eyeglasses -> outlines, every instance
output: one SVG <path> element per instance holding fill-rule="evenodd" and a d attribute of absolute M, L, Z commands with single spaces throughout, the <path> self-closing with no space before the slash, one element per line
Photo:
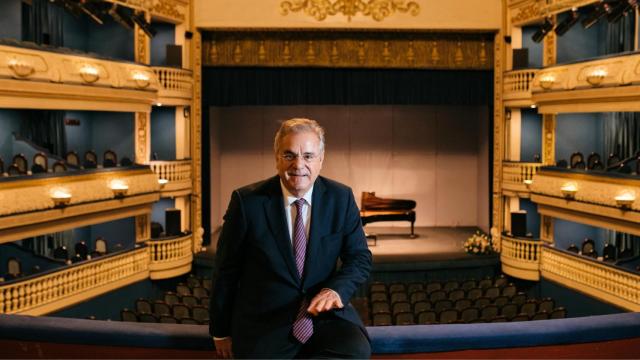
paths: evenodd
<path fill-rule="evenodd" d="M 289 152 L 287 152 L 280 155 L 280 158 L 288 162 L 292 162 L 296 160 L 300 157 L 301 157 L 304 162 L 308 163 L 313 162 L 319 158 L 317 154 L 311 153 L 307 153 L 301 154 L 301 155 Z"/>

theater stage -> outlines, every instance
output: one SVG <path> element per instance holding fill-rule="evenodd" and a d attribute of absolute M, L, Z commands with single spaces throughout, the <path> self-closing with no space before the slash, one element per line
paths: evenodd
<path fill-rule="evenodd" d="M 369 247 L 373 255 L 373 272 L 418 271 L 428 271 L 454 269 L 466 269 L 473 272 L 473 269 L 483 268 L 482 274 L 491 275 L 499 265 L 499 257 L 495 255 L 472 255 L 465 252 L 463 246 L 464 242 L 478 229 L 474 227 L 415 227 L 416 238 L 409 237 L 410 231 L 408 227 L 384 227 L 369 225 L 364 228 L 368 233 L 377 235 L 377 241 L 369 241 Z M 212 266 L 215 255 L 215 248 L 219 234 L 216 232 L 211 235 L 212 245 L 206 247 L 206 251 L 196 255 L 195 263 L 199 265 Z"/>

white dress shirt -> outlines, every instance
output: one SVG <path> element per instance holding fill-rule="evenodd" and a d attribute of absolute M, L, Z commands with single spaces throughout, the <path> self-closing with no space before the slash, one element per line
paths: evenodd
<path fill-rule="evenodd" d="M 286 217 L 287 219 L 287 225 L 290 237 L 290 241 L 293 241 L 293 235 L 295 220 L 297 216 L 297 209 L 294 202 L 299 199 L 289 192 L 281 181 L 280 182 L 282 191 Z M 305 200 L 302 211 L 303 221 L 305 228 L 306 238 L 308 242 L 309 236 L 311 213 L 313 185 L 302 198 Z"/>

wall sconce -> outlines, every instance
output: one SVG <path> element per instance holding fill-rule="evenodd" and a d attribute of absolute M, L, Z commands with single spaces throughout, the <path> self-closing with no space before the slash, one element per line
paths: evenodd
<path fill-rule="evenodd" d="M 134 71 L 132 74 L 132 78 L 136 84 L 138 88 L 145 88 L 149 86 L 150 84 L 150 78 L 148 74 L 144 72 L 138 71 Z"/>
<path fill-rule="evenodd" d="M 527 189 L 529 189 L 533 182 L 533 180 L 531 179 L 526 179 L 524 180 L 523 181 L 523 182 L 525 185 Z"/>
<path fill-rule="evenodd" d="M 542 75 L 539 81 L 540 86 L 545 90 L 549 90 L 552 87 L 556 80 L 555 76 L 552 74 L 546 74 Z"/>
<path fill-rule="evenodd" d="M 100 76 L 99 71 L 96 67 L 86 64 L 80 68 L 79 72 L 83 80 L 88 83 L 93 83 L 97 81 L 98 80 Z"/>
<path fill-rule="evenodd" d="M 631 192 L 625 192 L 615 197 L 616 205 L 624 209 L 627 209 L 631 207 L 635 200 L 635 194 Z"/>
<path fill-rule="evenodd" d="M 21 61 L 16 59 L 12 59 L 8 61 L 8 67 L 13 71 L 16 76 L 21 77 L 27 77 L 33 73 L 35 71 L 33 65 L 30 64 L 24 61 Z"/>
<path fill-rule="evenodd" d="M 607 74 L 606 70 L 602 69 L 597 69 L 588 74 L 586 78 L 588 83 L 592 85 L 593 86 L 599 86 L 607 75 Z"/>
<path fill-rule="evenodd" d="M 163 189 L 165 186 L 169 181 L 170 180 L 164 179 L 158 179 L 158 183 L 160 187 L 160 189 Z"/>
<path fill-rule="evenodd" d="M 575 183 L 567 183 L 561 187 L 561 191 L 563 195 L 566 199 L 574 199 L 577 192 L 577 187 Z"/>
<path fill-rule="evenodd" d="M 72 197 L 70 193 L 65 190 L 61 189 L 55 189 L 51 194 L 51 199 L 52 199 L 54 203 L 54 207 L 59 208 L 65 207 L 66 206 L 70 203 L 71 197 Z"/>
<path fill-rule="evenodd" d="M 115 197 L 118 198 L 122 198 L 127 194 L 128 190 L 128 185 L 122 180 L 113 180 L 110 185 L 110 187 L 113 192 Z"/>

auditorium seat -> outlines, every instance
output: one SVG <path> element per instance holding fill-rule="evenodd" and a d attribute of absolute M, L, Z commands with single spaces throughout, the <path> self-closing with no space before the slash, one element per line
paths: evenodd
<path fill-rule="evenodd" d="M 501 275 L 496 278 L 494 282 L 494 286 L 502 288 L 508 285 L 509 285 L 509 281 L 507 277 L 501 274 Z"/>
<path fill-rule="evenodd" d="M 437 323 L 437 313 L 434 311 L 428 310 L 430 311 L 425 311 L 418 314 L 417 322 L 422 325 L 427 324 L 433 324 Z"/>
<path fill-rule="evenodd" d="M 376 292 L 371 294 L 371 302 L 373 302 L 384 301 L 384 302 L 388 301 L 388 298 L 386 292 Z"/>
<path fill-rule="evenodd" d="M 443 286 L 443 290 L 447 292 L 449 292 L 459 287 L 459 283 L 457 281 L 451 280 L 452 281 L 447 281 Z"/>
<path fill-rule="evenodd" d="M 522 292 L 518 292 L 518 293 L 511 297 L 511 302 L 518 305 L 519 306 L 523 305 L 526 302 L 527 298 L 526 294 Z"/>
<path fill-rule="evenodd" d="M 536 300 L 534 299 L 529 299 L 522 305 L 520 309 L 520 313 L 524 313 L 526 314 L 530 317 L 534 315 L 537 311 L 537 307 L 538 305 Z"/>
<path fill-rule="evenodd" d="M 490 299 L 494 299 L 501 295 L 501 289 L 497 287 L 493 286 L 491 286 L 485 290 L 484 296 Z"/>
<path fill-rule="evenodd" d="M 184 295 L 186 296 L 182 296 L 182 303 L 188 306 L 188 307 L 192 307 L 198 305 L 199 303 L 199 299 L 192 295 Z"/>
<path fill-rule="evenodd" d="M 467 298 L 471 300 L 475 300 L 483 296 L 483 292 L 482 288 L 478 287 L 479 288 L 474 288 L 470 289 L 467 293 Z"/>
<path fill-rule="evenodd" d="M 465 291 L 461 289 L 457 288 L 449 292 L 448 296 L 449 300 L 454 301 L 454 302 L 461 299 L 465 298 Z"/>
<path fill-rule="evenodd" d="M 401 312 L 394 315 L 394 324 L 397 325 L 414 325 L 415 323 L 413 313 L 409 312 Z"/>
<path fill-rule="evenodd" d="M 480 315 L 480 312 L 478 308 L 474 307 L 469 307 L 460 311 L 460 318 L 462 322 L 466 323 L 470 323 L 478 319 Z"/>
<path fill-rule="evenodd" d="M 187 305 L 179 303 L 180 304 L 174 304 L 172 307 L 172 315 L 178 319 L 181 319 L 190 317 L 190 311 L 188 306 L 187 308 Z"/>
<path fill-rule="evenodd" d="M 371 284 L 369 289 L 370 291 L 370 293 L 380 292 L 385 293 L 387 292 L 387 289 L 386 284 L 379 282 L 375 282 Z"/>
<path fill-rule="evenodd" d="M 392 306 L 392 313 L 394 316 L 399 313 L 404 312 L 411 312 L 411 307 L 410 303 L 405 301 L 401 301 L 401 302 L 394 303 Z"/>
<path fill-rule="evenodd" d="M 88 150 L 84 153 L 83 166 L 86 169 L 93 169 L 97 168 L 98 159 L 96 154 L 93 150 Z"/>
<path fill-rule="evenodd" d="M 29 167 L 28 166 L 28 161 L 24 154 L 18 154 L 14 155 L 12 164 L 17 166 L 18 170 L 21 175 L 26 175 L 28 171 Z"/>
<path fill-rule="evenodd" d="M 116 153 L 112 150 L 106 150 L 103 154 L 103 167 L 105 168 L 116 167 L 118 163 L 117 157 Z"/>
<path fill-rule="evenodd" d="M 209 323 L 209 313 L 208 309 L 201 305 L 197 305 L 192 308 L 192 312 L 193 318 L 201 324 L 205 325 Z"/>
<path fill-rule="evenodd" d="M 549 319 L 549 315 L 546 311 L 542 310 L 535 313 L 530 319 L 533 320 L 545 320 Z"/>
<path fill-rule="evenodd" d="M 457 300 L 454 304 L 454 308 L 460 311 L 461 311 L 472 306 L 472 304 L 473 304 L 471 300 L 466 298 L 465 298 Z"/>
<path fill-rule="evenodd" d="M 516 316 L 519 312 L 519 305 L 518 305 L 514 303 L 508 303 L 506 304 L 500 308 L 500 314 L 505 316 L 505 317 L 510 319 Z"/>
<path fill-rule="evenodd" d="M 573 169 L 579 168 L 579 165 L 582 164 L 582 169 L 584 169 L 584 158 L 582 153 L 580 152 L 574 152 L 570 157 L 570 167 Z"/>
<path fill-rule="evenodd" d="M 159 319 L 156 315 L 149 313 L 140 313 L 138 316 L 139 322 L 150 323 L 156 323 L 160 320 Z"/>
<path fill-rule="evenodd" d="M 494 323 L 499 322 L 507 322 L 508 320 L 505 316 L 501 315 L 498 315 L 488 321 Z"/>
<path fill-rule="evenodd" d="M 555 304 L 553 299 L 549 297 L 546 297 L 541 300 L 538 305 L 538 311 L 544 311 L 548 313 L 551 313 L 555 307 Z"/>
<path fill-rule="evenodd" d="M 78 167 L 80 166 L 80 162 L 78 154 L 74 151 L 68 151 L 65 156 L 65 160 L 66 164 L 71 166 Z"/>
<path fill-rule="evenodd" d="M 472 288 L 477 287 L 477 282 L 474 280 L 467 280 L 462 283 L 460 287 L 462 290 L 467 291 L 471 289 Z"/>
<path fill-rule="evenodd" d="M 136 300 L 135 304 L 136 312 L 141 315 L 142 314 L 149 314 L 153 313 L 152 305 L 150 301 L 146 299 L 142 298 L 140 298 Z"/>
<path fill-rule="evenodd" d="M 478 288 L 485 289 L 490 287 L 493 286 L 494 282 L 492 278 L 488 277 L 484 278 L 478 282 Z"/>
<path fill-rule="evenodd" d="M 196 287 L 201 287 L 201 281 L 195 275 L 191 274 L 189 274 L 189 275 L 186 279 L 186 285 L 191 289 L 195 288 Z"/>
<path fill-rule="evenodd" d="M 426 286 L 426 292 L 430 294 L 435 291 L 443 289 L 442 288 L 442 284 L 439 282 L 429 282 Z"/>
<path fill-rule="evenodd" d="M 414 304 L 414 314 L 419 314 L 419 313 L 424 311 L 431 310 L 432 308 L 432 306 L 430 302 L 424 301 L 419 301 Z"/>
<path fill-rule="evenodd" d="M 171 308 L 169 304 L 162 300 L 155 300 L 153 303 L 153 313 L 158 316 L 167 315 L 171 315 Z"/>
<path fill-rule="evenodd" d="M 373 326 L 391 326 L 392 324 L 392 319 L 390 313 L 383 313 L 379 314 L 374 314 L 373 319 Z"/>
<path fill-rule="evenodd" d="M 389 286 L 389 293 L 393 295 L 395 293 L 402 293 L 406 292 L 406 289 L 404 284 L 402 283 L 394 283 Z"/>
<path fill-rule="evenodd" d="M 202 286 L 209 291 L 209 293 L 210 295 L 213 287 L 211 279 L 205 278 L 201 280 Z"/>
<path fill-rule="evenodd" d="M 386 313 L 390 313 L 390 308 L 389 304 L 385 301 L 374 301 L 376 302 L 372 302 L 372 314 Z"/>
<path fill-rule="evenodd" d="M 441 311 L 454 308 L 453 303 L 451 300 L 447 299 L 442 299 L 434 303 L 433 309 L 437 312 L 441 312 Z"/>
<path fill-rule="evenodd" d="M 67 171 L 67 167 L 64 162 L 60 161 L 56 161 L 53 165 L 52 167 L 52 171 L 55 173 L 65 172 Z"/>
<path fill-rule="evenodd" d="M 501 294 L 504 296 L 508 297 L 512 297 L 517 294 L 517 289 L 515 285 L 511 284 L 508 284 L 502 288 L 502 290 Z"/>
<path fill-rule="evenodd" d="M 493 302 L 496 306 L 501 307 L 505 305 L 510 301 L 509 297 L 502 295 L 503 296 L 499 296 L 494 299 Z"/>
<path fill-rule="evenodd" d="M 166 323 L 177 324 L 178 322 L 178 320 L 174 317 L 170 315 L 161 315 L 159 318 L 159 322 L 162 323 Z"/>
<path fill-rule="evenodd" d="M 474 300 L 473 306 L 474 306 L 480 309 L 492 303 L 492 300 L 486 297 L 481 297 Z"/>
<path fill-rule="evenodd" d="M 164 301 L 169 305 L 173 305 L 181 302 L 181 301 L 180 297 L 175 293 L 169 291 L 164 293 Z"/>
<path fill-rule="evenodd" d="M 192 289 L 193 296 L 197 297 L 196 298 L 200 299 L 203 297 L 207 297 L 209 296 L 209 292 L 205 288 L 200 286 L 197 286 Z"/>
<path fill-rule="evenodd" d="M 524 313 L 521 313 L 517 315 L 510 319 L 510 321 L 514 322 L 521 321 L 529 321 L 529 315 Z"/>
<path fill-rule="evenodd" d="M 408 284 L 407 292 L 411 295 L 412 294 L 419 291 L 422 292 L 424 291 L 424 284 L 422 283 L 413 282 Z"/>
<path fill-rule="evenodd" d="M 439 314 L 439 315 L 438 319 L 441 324 L 448 324 L 453 323 L 457 321 L 459 317 L 459 313 L 458 310 L 451 308 L 443 310 Z"/>
<path fill-rule="evenodd" d="M 434 291 L 429 294 L 429 298 L 430 302 L 434 303 L 440 300 L 446 299 L 447 297 L 447 293 L 443 290 L 437 290 L 435 291 Z"/>
<path fill-rule="evenodd" d="M 427 294 L 423 291 L 416 291 L 412 293 L 410 297 L 410 302 L 414 304 L 417 302 L 426 300 L 427 298 Z"/>
<path fill-rule="evenodd" d="M 120 311 L 121 318 L 121 321 L 130 322 L 138 322 L 138 317 L 136 313 L 126 308 Z"/>
<path fill-rule="evenodd" d="M 551 312 L 549 316 L 550 319 L 562 319 L 566 317 L 566 309 L 563 307 L 558 307 Z"/>
<path fill-rule="evenodd" d="M 44 173 L 48 172 L 48 159 L 47 155 L 43 152 L 39 152 L 33 155 L 33 164 L 31 168 L 31 170 L 33 174 L 38 173 Z"/>
<path fill-rule="evenodd" d="M 182 324 L 197 325 L 199 324 L 198 321 L 190 317 L 186 317 L 179 319 L 179 323 Z"/>
<path fill-rule="evenodd" d="M 493 304 L 489 304 L 480 309 L 480 318 L 486 321 L 490 321 L 498 315 L 499 315 L 499 311 L 497 306 Z"/>
<path fill-rule="evenodd" d="M 176 287 L 176 291 L 180 296 L 191 295 L 191 290 L 187 285 L 183 283 L 179 283 Z"/>

